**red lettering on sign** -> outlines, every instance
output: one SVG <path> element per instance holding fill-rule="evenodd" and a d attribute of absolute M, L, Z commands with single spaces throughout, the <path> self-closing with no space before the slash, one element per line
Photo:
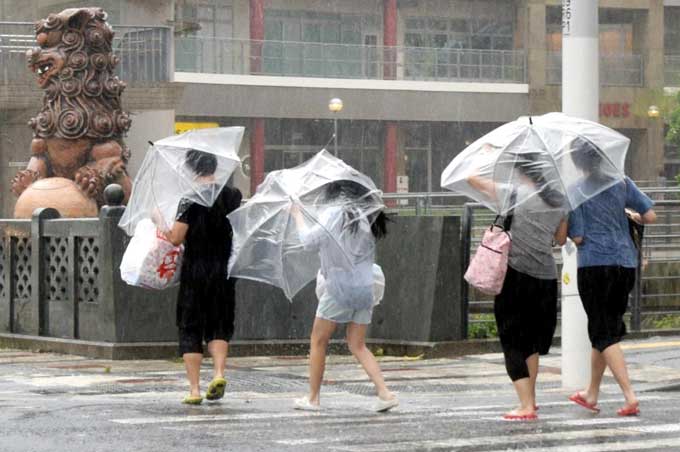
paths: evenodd
<path fill-rule="evenodd" d="M 626 102 L 616 102 L 612 103 L 600 103 L 599 108 L 600 112 L 600 116 L 606 117 L 625 118 L 630 117 L 630 104 Z"/>
<path fill-rule="evenodd" d="M 622 116 L 625 118 L 630 116 L 630 104 L 628 103 L 623 103 L 622 106 Z"/>

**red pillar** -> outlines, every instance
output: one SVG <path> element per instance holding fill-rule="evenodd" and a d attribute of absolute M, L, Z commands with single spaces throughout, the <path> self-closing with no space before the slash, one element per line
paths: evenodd
<path fill-rule="evenodd" d="M 250 0 L 250 72 L 253 74 L 261 73 L 262 67 L 262 42 L 264 39 L 264 0 Z"/>
<path fill-rule="evenodd" d="M 391 80 L 396 79 L 396 65 L 397 57 L 396 53 L 397 37 L 397 0 L 383 0 L 384 7 L 383 16 L 384 20 L 383 53 L 383 75 L 384 79 Z M 383 188 L 385 193 L 396 192 L 397 164 L 397 122 L 386 122 L 384 133 L 384 179 Z"/>
<path fill-rule="evenodd" d="M 384 174 L 383 191 L 386 193 L 392 193 L 396 192 L 396 186 L 397 146 L 397 123 L 393 122 L 385 122 L 384 155 Z"/>
<path fill-rule="evenodd" d="M 264 23 L 264 0 L 250 0 L 250 74 L 258 74 L 262 72 L 262 42 L 264 39 L 265 28 Z M 251 120 L 250 143 L 250 158 L 251 196 L 255 193 L 257 186 L 263 181 L 264 175 L 265 122 L 263 118 L 256 118 Z"/>
<path fill-rule="evenodd" d="M 255 193 L 257 186 L 264 180 L 264 158 L 265 136 L 265 120 L 261 118 L 251 119 L 252 126 L 250 133 L 250 182 L 251 196 Z"/>
<path fill-rule="evenodd" d="M 396 68 L 397 22 L 397 0 L 383 0 L 384 4 L 383 19 L 384 17 L 383 56 L 384 63 L 383 68 L 383 73 L 384 79 L 396 79 Z"/>

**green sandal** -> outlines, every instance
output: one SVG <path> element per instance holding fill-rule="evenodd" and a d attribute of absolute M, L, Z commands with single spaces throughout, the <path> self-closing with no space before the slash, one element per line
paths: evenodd
<path fill-rule="evenodd" d="M 183 404 L 192 405 L 199 405 L 203 402 L 203 397 L 199 396 L 195 396 L 187 395 L 182 401 Z"/>
<path fill-rule="evenodd" d="M 227 381 L 223 378 L 219 377 L 212 380 L 208 387 L 206 394 L 206 399 L 212 401 L 221 399 L 224 395 Z"/>

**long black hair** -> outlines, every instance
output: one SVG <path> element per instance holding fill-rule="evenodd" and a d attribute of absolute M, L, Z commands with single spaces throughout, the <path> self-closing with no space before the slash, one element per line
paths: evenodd
<path fill-rule="evenodd" d="M 324 197 L 324 202 L 331 202 L 341 198 L 352 200 L 358 200 L 364 198 L 370 191 L 362 185 L 350 180 L 341 180 L 329 183 L 325 186 Z M 382 209 L 371 224 L 371 232 L 376 239 L 382 239 L 387 233 L 387 223 L 389 219 Z M 357 220 L 361 215 L 360 209 L 349 206 L 344 208 L 344 224 L 349 224 L 349 228 L 352 234 L 357 232 L 359 225 Z"/>
<path fill-rule="evenodd" d="M 188 151 L 185 158 L 185 162 L 187 165 L 197 176 L 202 177 L 213 175 L 217 168 L 217 158 L 212 154 L 202 151 L 193 149 Z"/>
<path fill-rule="evenodd" d="M 552 164 L 546 161 L 544 157 L 535 152 L 521 153 L 515 163 L 515 167 L 522 174 L 531 180 L 539 190 L 538 193 L 541 199 L 549 206 L 555 208 L 563 206 L 565 202 L 565 195 L 555 188 L 551 182 L 547 180 L 545 175 L 546 171 L 556 171 L 552 168 Z"/>

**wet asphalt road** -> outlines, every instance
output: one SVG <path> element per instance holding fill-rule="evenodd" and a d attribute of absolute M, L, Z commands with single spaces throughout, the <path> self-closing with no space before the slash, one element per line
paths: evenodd
<path fill-rule="evenodd" d="M 389 386 L 400 395 L 401 406 L 389 414 L 372 413 L 373 390 L 360 368 L 348 357 L 330 357 L 322 401 L 326 409 L 318 414 L 291 410 L 292 399 L 303 394 L 306 388 L 306 360 L 301 358 L 242 358 L 230 360 L 228 394 L 222 401 L 191 408 L 178 403 L 186 392 L 182 364 L 170 361 L 101 361 L 69 356 L 0 349 L 0 451 L 209 451 L 405 451 L 428 450 L 487 451 L 567 451 L 590 452 L 627 450 L 680 451 L 680 337 L 626 343 L 631 373 L 641 400 L 642 417 L 620 418 L 614 413 L 623 401 L 612 378 L 606 376 L 601 401 L 602 412 L 596 416 L 568 402 L 559 380 L 559 354 L 544 358 L 539 383 L 539 421 L 519 423 L 503 421 L 500 416 L 516 402 L 499 354 L 471 356 L 455 359 L 425 360 L 385 357 L 381 361 Z M 206 384 L 210 377 L 209 362 L 202 373 Z"/>

